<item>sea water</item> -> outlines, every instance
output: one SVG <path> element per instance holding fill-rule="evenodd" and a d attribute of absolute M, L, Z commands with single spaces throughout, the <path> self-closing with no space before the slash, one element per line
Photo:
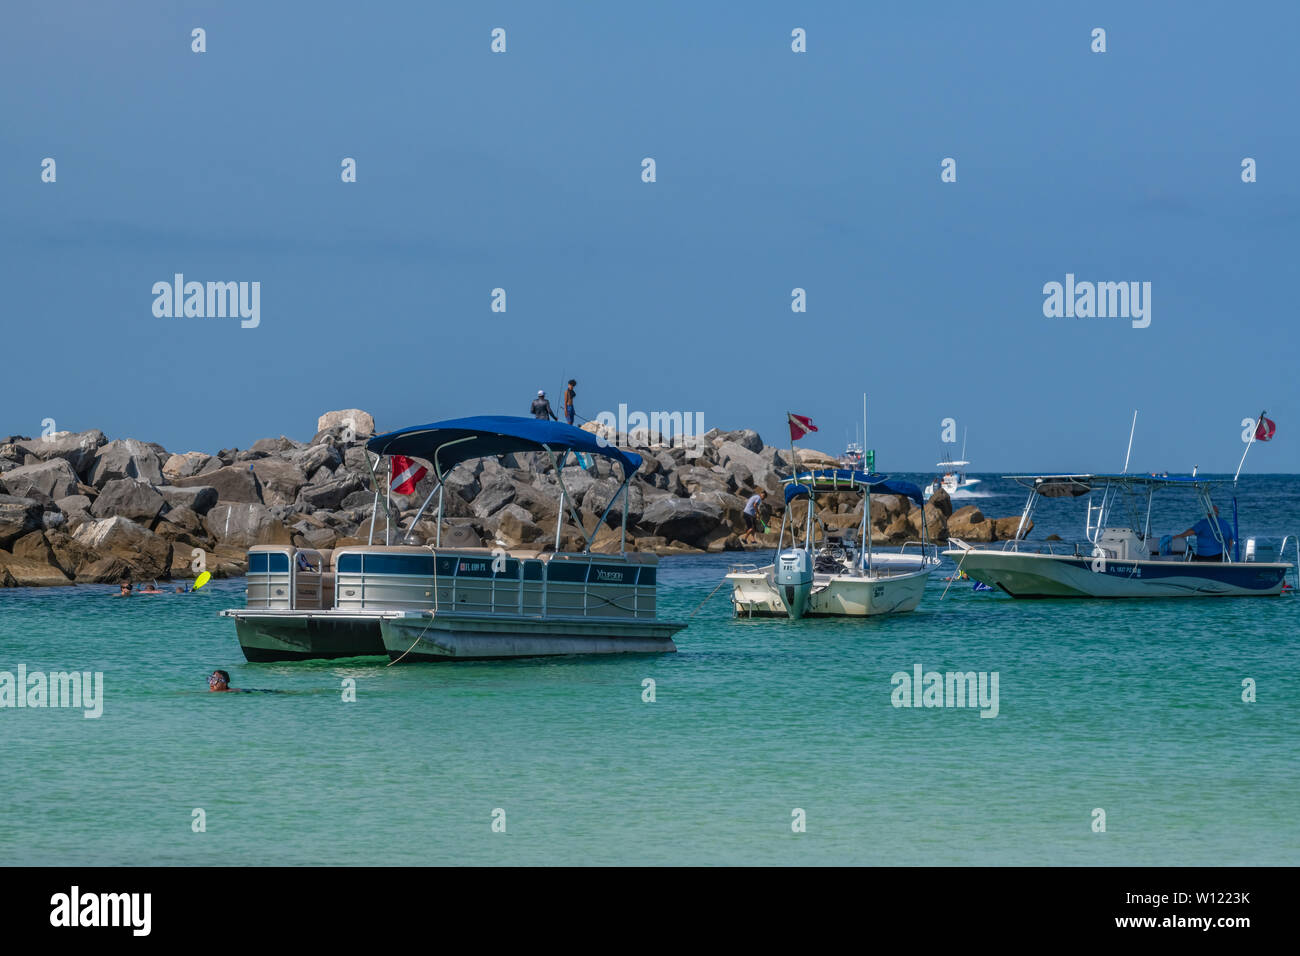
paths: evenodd
<path fill-rule="evenodd" d="M 952 563 L 933 577 L 917 612 L 869 620 L 736 620 L 725 587 L 709 597 L 732 562 L 771 560 L 763 552 L 662 559 L 660 616 L 689 620 L 674 655 L 388 666 L 383 659 L 248 665 L 220 609 L 243 604 L 243 579 L 214 581 L 197 594 L 117 597 L 113 586 L 0 590 L 0 670 L 103 672 L 103 715 L 91 720 L 74 708 L 0 708 L 0 860 L 19 864 L 1300 864 L 1300 602 L 1293 597 L 1139 601 L 1017 600 L 947 581 Z M 982 719 L 979 708 L 893 706 L 893 675 L 922 670 L 998 673 L 998 716 Z M 1243 532 L 1276 537 L 1300 530 L 1297 477 L 1245 478 L 1240 503 Z M 1045 501 L 1031 543 L 1052 532 L 1078 539 L 1083 506 Z M 1012 484 L 983 475 L 974 502 L 996 517 L 1018 512 L 1022 500 Z M 1189 498 L 1155 509 L 1153 529 L 1181 532 L 1198 518 Z M 214 667 L 231 671 L 233 685 L 276 693 L 212 694 L 205 681 Z"/>

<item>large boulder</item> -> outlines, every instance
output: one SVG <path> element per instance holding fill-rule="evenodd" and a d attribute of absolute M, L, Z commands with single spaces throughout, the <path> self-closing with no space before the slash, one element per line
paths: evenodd
<path fill-rule="evenodd" d="M 736 444 L 753 453 L 760 453 L 764 448 L 761 438 L 757 432 L 751 429 L 740 430 L 720 433 L 711 441 L 718 447 L 720 459 L 724 456 L 722 445 L 728 443 Z"/>
<path fill-rule="evenodd" d="M 178 479 L 192 477 L 202 472 L 209 463 L 215 460 L 211 455 L 201 452 L 191 451 L 184 453 L 171 455 L 162 466 L 163 475 L 169 480 L 174 482 Z M 220 467 L 219 459 L 216 467 Z"/>
<path fill-rule="evenodd" d="M 79 484 L 76 473 L 70 463 L 64 458 L 56 457 L 36 464 L 23 466 L 6 472 L 4 476 L 5 486 L 11 495 L 27 497 L 35 490 L 52 499 L 56 499 L 77 493 Z"/>
<path fill-rule="evenodd" d="M 265 458 L 252 463 L 252 470 L 261 485 L 263 502 L 269 506 L 284 505 L 292 505 L 296 499 L 299 491 L 306 482 L 306 477 L 297 466 L 289 462 L 274 458 Z"/>
<path fill-rule="evenodd" d="M 216 489 L 219 500 L 223 503 L 262 503 L 262 498 L 259 484 L 254 472 L 247 465 L 228 465 L 187 478 L 178 478 L 172 483 L 178 487 L 191 487 L 210 486 Z"/>
<path fill-rule="evenodd" d="M 953 506 L 949 494 L 941 487 L 937 487 L 927 503 L 943 512 L 946 517 L 952 515 L 953 511 Z"/>
<path fill-rule="evenodd" d="M 334 445 L 332 443 L 310 445 L 290 453 L 287 457 L 310 480 L 325 480 L 332 477 L 332 472 L 342 461 L 342 456 Z M 317 472 L 323 467 L 326 471 L 317 476 Z"/>
<path fill-rule="evenodd" d="M 340 507 L 345 499 L 354 493 L 362 490 L 362 483 L 359 477 L 352 473 L 344 472 L 321 483 L 305 485 L 300 491 L 296 505 L 302 510 L 334 510 Z"/>
<path fill-rule="evenodd" d="M 932 504 L 928 503 L 922 508 L 911 509 L 907 517 L 914 540 L 922 540 L 923 530 L 930 541 L 945 541 L 947 537 L 947 528 L 946 517 L 943 512 Z"/>
<path fill-rule="evenodd" d="M 56 505 L 66 516 L 68 526 L 74 526 L 92 518 L 90 510 L 92 505 L 91 499 L 87 495 L 76 494 L 61 498 L 56 501 Z"/>
<path fill-rule="evenodd" d="M 912 503 L 907 497 L 900 495 L 872 494 L 871 499 L 871 524 L 875 527 L 883 529 L 887 527 L 899 517 L 904 517 L 912 510 Z"/>
<path fill-rule="evenodd" d="M 141 525 L 125 517 L 115 516 L 87 522 L 78 527 L 72 536 L 77 543 L 97 555 L 98 559 L 78 569 L 77 578 L 79 582 L 111 582 L 122 579 L 124 566 L 131 577 L 167 577 L 171 567 L 172 547 L 170 543 Z"/>
<path fill-rule="evenodd" d="M 996 539 L 996 530 L 993 522 L 986 518 L 978 507 L 969 505 L 953 511 L 947 522 L 947 531 L 949 538 L 955 538 L 974 543 L 985 543 Z"/>
<path fill-rule="evenodd" d="M 0 587 L 36 587 L 70 585 L 74 583 L 55 562 L 40 557 L 0 552 Z"/>
<path fill-rule="evenodd" d="M 640 525 L 656 536 L 693 543 L 702 538 L 718 527 L 723 518 L 723 509 L 717 502 L 664 496 L 649 504 L 642 516 Z"/>
<path fill-rule="evenodd" d="M 266 455 L 274 455 L 307 447 L 299 442 L 282 435 L 277 438 L 263 438 L 255 441 L 249 451 Z"/>
<path fill-rule="evenodd" d="M 618 479 L 611 477 L 596 480 L 582 497 L 582 507 L 599 516 L 619 492 L 622 483 Z M 641 484 L 634 481 L 628 487 L 628 522 L 630 526 L 640 522 L 646 506 Z M 623 501 L 621 495 L 606 517 L 606 522 L 612 527 L 621 526 L 623 510 Z"/>
<path fill-rule="evenodd" d="M 107 442 L 104 433 L 96 428 L 78 433 L 58 432 L 35 439 L 16 442 L 17 447 L 25 453 L 45 461 L 57 458 L 65 459 L 80 477 L 88 477 L 93 466 L 97 450 Z"/>
<path fill-rule="evenodd" d="M 486 518 L 512 502 L 516 495 L 516 489 L 513 481 L 502 473 L 487 480 L 482 486 L 479 493 L 472 502 L 474 513 L 481 518 Z"/>
<path fill-rule="evenodd" d="M 0 494 L 0 548 L 7 548 L 18 538 L 42 527 L 43 506 L 38 500 L 5 494 Z"/>
<path fill-rule="evenodd" d="M 120 439 L 106 443 L 96 451 L 89 483 L 97 488 L 101 488 L 109 482 L 121 478 L 137 478 L 156 485 L 163 483 L 162 466 L 162 457 L 153 445 L 133 439 Z"/>
<path fill-rule="evenodd" d="M 1021 521 L 1020 516 L 1010 516 L 1001 518 L 993 519 L 997 540 L 1014 540 Z M 1027 537 L 1033 528 L 1033 521 L 1027 521 L 1021 538 Z"/>
<path fill-rule="evenodd" d="M 156 489 L 171 508 L 187 508 L 199 514 L 204 514 L 219 501 L 219 494 L 217 489 L 209 485 L 188 485 L 186 486 L 162 486 Z"/>
<path fill-rule="evenodd" d="M 148 483 L 129 478 L 123 478 L 107 482 L 97 497 L 91 509 L 92 515 L 98 518 L 117 516 L 128 518 L 147 527 L 151 526 L 167 505 L 163 496 Z"/>
<path fill-rule="evenodd" d="M 346 409 L 327 412 L 319 417 L 317 425 L 317 439 L 324 432 L 349 429 L 355 440 L 362 440 L 375 435 L 375 424 L 372 415 L 358 409 Z"/>
<path fill-rule="evenodd" d="M 214 506 L 205 517 L 205 525 L 209 535 L 217 545 L 232 548 L 245 548 L 260 544 L 292 544 L 291 533 L 271 512 L 266 506 L 258 503 L 227 503 L 223 501 Z"/>
<path fill-rule="evenodd" d="M 544 529 L 534 522 L 528 512 L 517 504 L 508 504 L 486 521 L 486 528 L 508 547 L 518 547 L 538 541 L 545 533 Z"/>
<path fill-rule="evenodd" d="M 679 468 L 674 473 L 674 477 L 680 480 L 681 487 L 690 495 L 706 492 L 728 492 L 735 489 L 727 480 L 725 473 L 720 475 L 709 468 L 700 466 L 688 466 Z"/>

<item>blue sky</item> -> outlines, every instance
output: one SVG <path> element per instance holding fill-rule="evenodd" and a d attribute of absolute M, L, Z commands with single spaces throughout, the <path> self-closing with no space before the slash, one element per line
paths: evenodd
<path fill-rule="evenodd" d="M 1232 471 L 1241 452 L 1240 421 L 1268 408 L 1279 436 L 1251 453 L 1250 471 L 1300 472 L 1299 336 L 1296 311 L 1300 136 L 1295 123 L 1300 5 L 1104 4 L 891 5 L 751 3 L 18 3 L 0 10 L 0 234 L 7 362 L 0 433 L 39 434 L 42 420 L 210 451 L 281 433 L 308 439 L 322 410 L 361 406 L 385 429 L 470 413 L 524 413 L 535 390 L 579 378 L 579 415 L 618 409 L 702 411 L 707 425 L 753 428 L 780 445 L 787 409 L 811 416 L 823 430 L 810 445 L 837 452 L 852 435 L 869 393 L 869 439 L 884 470 L 928 469 L 938 459 L 942 418 L 968 429 L 976 471 L 1119 468 L 1133 408 L 1140 409 L 1133 467 Z M 260 281 L 262 322 L 153 316 L 151 287 L 179 272 L 196 281 Z M 1152 282 L 1152 323 L 1043 317 L 1043 284 L 1079 280 Z M 341 158 L 357 159 L 358 183 L 340 182 Z M 958 182 L 940 183 L 942 158 L 956 158 Z M 507 53 L 489 52 L 492 28 L 507 30 Z M 792 28 L 807 30 L 808 53 L 790 52 Z M 1242 158 L 1258 161 L 1258 183 L 1241 183 Z M 1107 29 L 1107 53 L 1090 52 L 1092 28 Z M 791 313 L 792 288 L 807 289 L 808 312 Z M 207 53 L 190 52 L 193 27 L 207 29 Z M 56 158 L 58 182 L 39 181 L 44 157 Z M 657 183 L 640 181 L 645 156 L 657 160 Z M 508 312 L 489 311 L 495 287 L 506 289 Z"/>

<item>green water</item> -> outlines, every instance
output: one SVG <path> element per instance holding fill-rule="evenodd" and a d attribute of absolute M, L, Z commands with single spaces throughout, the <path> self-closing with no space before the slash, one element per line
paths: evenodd
<path fill-rule="evenodd" d="M 1293 864 L 1299 863 L 1300 601 L 1290 597 L 1132 602 L 1016 601 L 955 586 L 943 601 L 938 574 L 917 613 L 866 621 L 735 621 L 721 591 L 679 636 L 675 656 L 387 666 L 380 660 L 274 665 L 243 663 L 232 625 L 215 611 L 241 602 L 243 581 L 215 581 L 198 595 L 115 598 L 110 587 L 0 591 L 0 670 L 103 670 L 104 715 L 90 721 L 74 710 L 0 709 L 0 857 L 9 864 L 442 863 Z M 891 674 L 924 669 L 999 672 L 999 715 L 983 720 L 977 710 L 893 708 Z M 666 558 L 661 565 L 661 614 L 683 619 L 721 579 L 729 558 Z M 214 666 L 231 670 L 234 686 L 279 690 L 274 694 L 208 694 L 205 678 Z M 1259 684 L 1256 703 L 1241 701 L 1244 677 Z M 791 832 L 793 808 L 806 811 L 806 833 Z M 1093 808 L 1106 812 L 1106 833 L 1092 832 Z M 357 702 L 343 701 L 342 681 L 356 679 Z M 195 807 L 206 812 L 206 833 L 191 831 Z M 642 701 L 645 678 L 656 681 L 654 703 Z M 496 808 L 505 810 L 506 832 L 491 829 Z"/>

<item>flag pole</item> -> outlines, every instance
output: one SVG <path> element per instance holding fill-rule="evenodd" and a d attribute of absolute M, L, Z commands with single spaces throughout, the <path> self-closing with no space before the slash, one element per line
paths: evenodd
<path fill-rule="evenodd" d="M 385 532 L 385 546 L 391 544 L 390 537 L 391 515 L 392 472 L 393 460 L 390 455 L 389 460 L 389 476 L 387 482 L 386 513 Z"/>
<path fill-rule="evenodd" d="M 1235 485 L 1239 476 L 1250 448 L 1254 444 L 1258 430 L 1267 410 L 1263 410 L 1260 414 L 1255 423 L 1233 479 Z"/>

